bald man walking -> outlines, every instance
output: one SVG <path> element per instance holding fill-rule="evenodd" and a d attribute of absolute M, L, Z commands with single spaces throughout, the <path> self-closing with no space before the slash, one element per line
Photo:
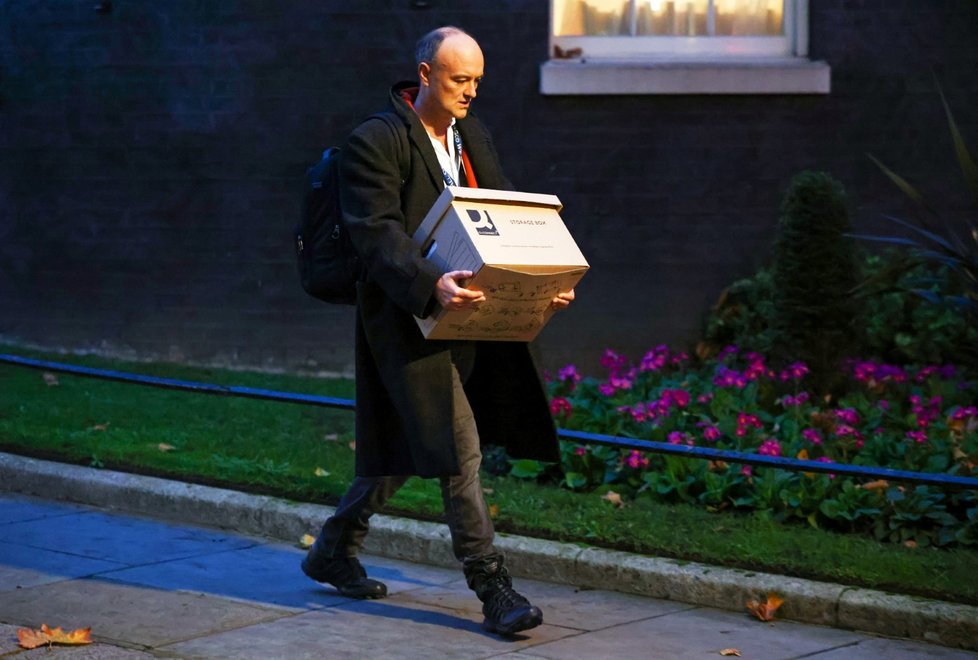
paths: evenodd
<path fill-rule="evenodd" d="M 341 153 L 340 196 L 346 227 L 366 269 L 358 288 L 356 335 L 356 477 L 302 563 L 302 570 L 315 581 L 330 583 L 344 596 L 377 599 L 388 594 L 385 584 L 369 578 L 356 556 L 367 533 L 370 519 L 411 475 L 439 479 L 452 546 L 469 585 L 483 604 L 484 629 L 506 636 L 541 624 L 541 610 L 515 591 L 502 554 L 493 546 L 494 531 L 483 497 L 479 474 L 482 442 L 504 446 L 512 457 L 559 461 L 556 432 L 538 370 L 525 343 L 425 340 L 412 316 L 424 318 L 441 308 L 459 310 L 485 301 L 483 293 L 464 287 L 469 271 L 442 272 L 423 257 L 412 236 L 445 186 L 514 189 L 503 173 L 488 130 L 470 112 L 484 74 L 484 56 L 477 42 L 458 27 L 442 27 L 423 36 L 416 48 L 417 81 L 400 83 L 391 88 L 387 111 L 371 117 L 354 130 Z M 556 310 L 566 307 L 575 296 L 568 290 L 551 301 Z"/>

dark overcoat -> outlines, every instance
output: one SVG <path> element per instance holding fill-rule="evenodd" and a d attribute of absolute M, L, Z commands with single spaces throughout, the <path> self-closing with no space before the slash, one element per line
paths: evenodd
<path fill-rule="evenodd" d="M 428 134 L 401 91 L 416 83 L 400 83 L 391 89 L 389 111 L 398 117 L 394 127 L 382 118 L 370 118 L 352 132 L 341 154 L 340 191 L 344 222 L 366 268 L 366 278 L 358 284 L 356 338 L 356 471 L 359 476 L 412 475 L 436 478 L 460 473 L 453 435 L 452 360 L 472 366 L 465 386 L 482 442 L 504 446 L 511 456 L 558 461 L 557 438 L 544 389 L 527 343 L 425 340 L 412 316 L 425 317 L 435 310 L 434 287 L 443 273 L 423 258 L 412 236 L 445 186 L 443 175 Z M 472 114 L 456 123 L 480 188 L 513 189 L 502 170 L 488 131 Z"/>

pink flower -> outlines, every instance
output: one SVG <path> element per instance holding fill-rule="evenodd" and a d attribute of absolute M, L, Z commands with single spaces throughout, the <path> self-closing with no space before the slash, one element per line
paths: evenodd
<path fill-rule="evenodd" d="M 572 405 L 565 397 L 554 397 L 550 403 L 551 414 L 556 417 L 558 416 L 562 416 L 566 419 L 572 414 Z"/>
<path fill-rule="evenodd" d="M 772 438 L 763 442 L 758 449 L 758 453 L 764 455 L 777 456 L 781 456 L 781 444 L 776 440 Z"/>
<path fill-rule="evenodd" d="M 583 446 L 579 446 L 574 449 L 574 453 L 578 456 L 583 456 L 587 453 L 587 449 Z"/>
<path fill-rule="evenodd" d="M 708 422 L 699 422 L 696 426 L 702 429 L 702 433 L 704 440 L 711 441 L 715 441 L 722 437 L 718 427 Z"/>
<path fill-rule="evenodd" d="M 610 349 L 606 349 L 600 360 L 600 364 L 611 372 L 617 372 L 625 363 L 625 357 L 617 353 Z"/>
<path fill-rule="evenodd" d="M 737 428 L 735 432 L 738 437 L 744 437 L 750 428 L 761 428 L 762 426 L 757 416 L 742 412 L 738 414 L 737 423 Z"/>
<path fill-rule="evenodd" d="M 649 459 L 636 450 L 632 450 L 625 459 L 625 464 L 634 469 L 643 468 L 647 467 L 649 464 Z"/>
<path fill-rule="evenodd" d="M 815 445 L 820 445 L 824 442 L 820 432 L 816 429 L 809 428 L 802 431 L 802 437 L 810 442 Z"/>
<path fill-rule="evenodd" d="M 858 412 L 852 408 L 846 408 L 842 409 L 839 409 L 834 412 L 837 419 L 845 424 L 852 426 L 858 426 L 859 422 Z"/>
<path fill-rule="evenodd" d="M 641 423 L 647 420 L 648 416 L 645 404 L 640 402 L 632 406 L 622 406 L 617 409 L 619 413 L 628 413 L 636 423 Z"/>
<path fill-rule="evenodd" d="M 810 399 L 810 395 L 806 392 L 800 392 L 797 396 L 787 395 L 781 399 L 782 406 L 786 408 L 791 407 L 796 407 L 804 404 Z"/>
<path fill-rule="evenodd" d="M 787 368 L 780 373 L 780 380 L 784 381 L 793 380 L 799 380 L 809 373 L 809 369 L 804 362 L 795 362 L 787 367 Z"/>
<path fill-rule="evenodd" d="M 744 464 L 740 469 L 741 474 L 749 478 L 752 476 L 752 468 L 749 464 Z"/>
<path fill-rule="evenodd" d="M 963 420 L 972 417 L 978 417 L 978 407 L 974 406 L 970 406 L 966 407 L 962 407 L 956 410 L 951 416 L 951 420 Z"/>
<path fill-rule="evenodd" d="M 746 387 L 748 380 L 744 375 L 737 371 L 722 365 L 718 367 L 717 372 L 712 383 L 718 387 L 733 387 L 742 388 Z"/>
<path fill-rule="evenodd" d="M 662 391 L 662 400 L 679 408 L 684 408 L 689 404 L 690 398 L 690 394 L 684 390 L 680 389 L 667 389 Z"/>
<path fill-rule="evenodd" d="M 923 431 L 908 431 L 905 436 L 919 444 L 926 443 L 928 440 L 926 433 Z"/>

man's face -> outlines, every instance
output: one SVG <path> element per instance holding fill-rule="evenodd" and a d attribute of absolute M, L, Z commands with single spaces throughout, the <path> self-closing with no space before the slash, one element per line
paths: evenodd
<path fill-rule="evenodd" d="M 452 35 L 443 41 L 437 51 L 432 63 L 421 63 L 421 79 L 428 84 L 428 91 L 436 109 L 445 121 L 465 118 L 477 93 L 477 88 L 483 76 L 484 60 L 481 50 L 476 42 L 466 35 Z"/>

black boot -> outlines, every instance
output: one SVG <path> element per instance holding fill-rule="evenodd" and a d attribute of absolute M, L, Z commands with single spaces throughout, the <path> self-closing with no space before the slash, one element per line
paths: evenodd
<path fill-rule="evenodd" d="M 365 570 L 356 557 L 348 557 L 338 558 L 329 556 L 324 550 L 321 540 L 317 539 L 301 563 L 301 570 L 314 581 L 328 583 L 335 587 L 341 595 L 352 598 L 370 599 L 381 598 L 387 596 L 387 587 L 382 582 L 368 578 Z"/>
<path fill-rule="evenodd" d="M 483 612 L 485 619 L 482 625 L 485 630 L 503 635 L 509 635 L 538 626 L 542 623 L 542 611 L 512 588 L 512 580 L 503 564 L 502 554 L 493 554 L 466 562 L 463 569 L 469 586 L 483 603 Z"/>

